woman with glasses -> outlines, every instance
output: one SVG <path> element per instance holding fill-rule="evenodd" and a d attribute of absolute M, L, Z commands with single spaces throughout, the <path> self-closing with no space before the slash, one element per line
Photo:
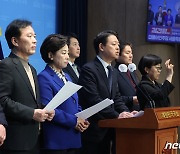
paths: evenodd
<path fill-rule="evenodd" d="M 158 83 L 157 81 L 159 78 L 162 69 L 161 62 L 162 64 L 162 60 L 159 56 L 151 54 L 147 54 L 141 58 L 139 64 L 138 63 L 138 68 L 142 75 L 142 79 L 141 80 L 137 87 L 137 95 L 139 102 L 141 111 L 142 110 L 144 110 L 144 108 L 166 107 L 170 105 L 170 102 L 168 96 L 174 88 L 174 87 L 171 82 L 172 82 L 173 72 L 174 74 L 173 69 L 174 65 L 170 64 L 170 59 L 165 62 L 165 66 L 167 73 L 166 79 L 165 80 L 163 84 Z"/>

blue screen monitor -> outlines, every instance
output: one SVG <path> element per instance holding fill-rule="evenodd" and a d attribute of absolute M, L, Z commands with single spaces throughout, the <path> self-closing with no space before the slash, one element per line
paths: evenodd
<path fill-rule="evenodd" d="M 147 41 L 152 42 L 174 43 L 180 43 L 180 0 L 149 0 L 148 4 L 147 23 Z"/>

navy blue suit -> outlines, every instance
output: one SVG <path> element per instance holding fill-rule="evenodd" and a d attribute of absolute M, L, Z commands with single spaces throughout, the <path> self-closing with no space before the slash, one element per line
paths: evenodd
<path fill-rule="evenodd" d="M 82 67 L 81 72 L 78 83 L 84 87 L 79 91 L 80 102 L 83 109 L 85 109 L 98 103 L 103 100 L 107 98 L 114 100 L 114 104 L 107 107 L 101 111 L 89 118 L 90 124 L 89 128 L 82 134 L 83 136 L 83 140 L 84 144 L 88 145 L 88 144 L 92 143 L 92 148 L 97 145 L 101 142 L 104 147 L 104 150 L 108 146 L 107 144 L 110 137 L 111 136 L 107 135 L 109 133 L 110 129 L 106 128 L 102 128 L 98 127 L 98 120 L 117 118 L 121 112 L 125 111 L 129 111 L 125 104 L 122 100 L 118 89 L 117 80 L 117 70 L 114 69 L 112 75 L 113 81 L 112 86 L 112 90 L 111 94 L 109 90 L 108 79 L 106 73 L 102 64 L 99 60 L 97 57 L 95 60 L 91 62 L 86 64 Z M 91 148 L 87 149 L 84 149 L 85 153 L 90 153 Z M 107 151 L 103 153 L 106 154 Z"/>
<path fill-rule="evenodd" d="M 136 90 L 134 86 L 132 84 L 129 78 L 128 77 L 127 72 L 120 72 L 118 69 L 118 84 L 119 90 L 121 94 L 122 99 L 126 104 L 126 105 L 129 109 L 131 111 L 135 110 L 139 110 L 139 105 L 134 105 L 133 102 L 133 96 L 136 96 Z M 137 76 L 135 72 L 130 72 L 130 74 L 132 81 L 134 83 L 135 87 L 138 83 L 139 82 Z M 118 68 L 119 64 L 115 64 L 117 65 L 114 67 Z"/>
<path fill-rule="evenodd" d="M 77 122 L 77 118 L 74 114 L 82 110 L 78 103 L 78 98 L 77 93 L 75 93 L 69 98 L 59 106 L 55 109 L 55 115 L 52 121 L 43 123 L 42 127 L 44 140 L 43 138 L 43 148 L 46 149 L 57 150 L 61 150 L 73 148 L 80 148 L 81 146 L 81 137 L 80 132 L 75 129 L 76 124 Z M 43 105 L 47 105 L 57 93 L 64 85 L 63 81 L 59 78 L 55 72 L 47 65 L 46 67 L 38 76 L 40 91 L 41 103 L 42 101 Z M 66 74 L 65 73 L 67 81 L 71 81 L 70 77 Z"/>

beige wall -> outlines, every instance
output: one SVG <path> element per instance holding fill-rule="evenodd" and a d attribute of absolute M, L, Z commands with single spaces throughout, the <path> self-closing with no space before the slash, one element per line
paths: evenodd
<path fill-rule="evenodd" d="M 175 66 L 175 72 L 173 82 L 176 87 L 174 91 L 171 93 L 170 98 L 173 106 L 176 105 L 180 105 L 180 94 L 179 90 L 180 84 L 179 80 L 180 72 L 179 68 L 180 62 L 179 63 L 180 53 L 180 45 L 170 44 L 150 43 L 146 42 L 146 24 L 147 4 L 147 0 L 93 0 L 89 0 L 88 3 L 88 41 L 87 45 L 88 55 L 88 61 L 92 60 L 96 56 L 93 47 L 93 39 L 97 33 L 103 30 L 110 29 L 117 31 L 119 34 L 119 38 L 123 40 L 132 42 L 134 47 L 134 61 L 137 65 L 139 60 L 145 53 L 152 53 L 158 55 L 162 58 L 164 64 L 166 59 L 170 58 Z M 166 73 L 164 68 L 161 75 L 160 82 L 162 82 L 165 78 Z M 139 77 L 141 75 L 138 73 Z"/>

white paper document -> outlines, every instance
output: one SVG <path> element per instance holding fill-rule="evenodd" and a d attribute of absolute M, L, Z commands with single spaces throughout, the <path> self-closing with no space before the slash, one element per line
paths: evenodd
<path fill-rule="evenodd" d="M 79 90 L 82 86 L 78 85 L 68 81 L 60 90 L 53 98 L 46 106 L 44 109 L 49 110 L 47 111 L 53 110 L 61 104 L 71 96 Z"/>
<path fill-rule="evenodd" d="M 114 103 L 113 100 L 111 100 L 107 98 L 107 99 L 104 100 L 99 103 L 84 110 L 80 112 L 75 114 L 77 117 L 84 119 L 86 119 L 100 111 L 110 105 Z"/>

